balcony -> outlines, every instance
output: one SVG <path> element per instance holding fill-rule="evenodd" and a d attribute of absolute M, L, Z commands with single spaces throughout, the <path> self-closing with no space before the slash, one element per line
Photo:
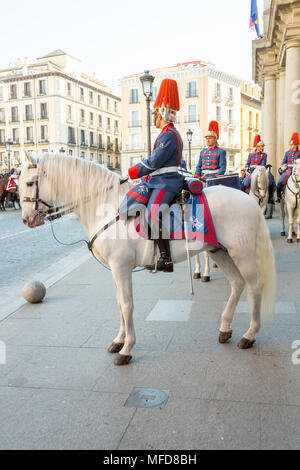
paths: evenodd
<path fill-rule="evenodd" d="M 220 94 L 214 93 L 212 96 L 212 101 L 216 103 L 220 103 L 222 100 L 222 95 Z"/>
<path fill-rule="evenodd" d="M 38 119 L 41 120 L 48 120 L 49 118 L 48 113 L 42 113 L 44 114 L 39 114 Z"/>
<path fill-rule="evenodd" d="M 106 133 L 111 133 L 111 127 L 107 126 L 109 127 L 106 127 Z"/>
<path fill-rule="evenodd" d="M 119 135 L 120 133 L 119 129 L 117 128 L 115 128 L 114 131 L 114 135 Z"/>
<path fill-rule="evenodd" d="M 88 143 L 84 141 L 81 141 L 80 146 L 80 147 L 84 147 L 87 148 L 88 147 Z"/>
<path fill-rule="evenodd" d="M 0 140 L 0 146 L 6 146 L 6 142 Z"/>
<path fill-rule="evenodd" d="M 94 128 L 95 128 L 95 122 L 93 121 L 89 121 L 89 127 Z"/>
<path fill-rule="evenodd" d="M 38 96 L 43 96 L 47 95 L 47 91 L 44 89 L 45 90 L 40 90 L 38 94 Z"/>
<path fill-rule="evenodd" d="M 18 116 L 15 116 L 11 118 L 10 123 L 19 123 L 20 122 Z"/>
<path fill-rule="evenodd" d="M 130 121 L 128 127 L 130 128 L 141 127 L 141 121 Z"/>
<path fill-rule="evenodd" d="M 68 139 L 68 145 L 76 145 L 76 142 L 74 138 L 70 138 L 72 139 Z"/>
<path fill-rule="evenodd" d="M 98 145 L 98 149 L 101 150 L 105 150 L 105 146 L 101 143 Z"/>
<path fill-rule="evenodd" d="M 32 97 L 32 93 L 30 92 L 25 92 L 24 90 L 23 94 L 23 98 L 31 98 Z"/>
<path fill-rule="evenodd" d="M 17 98 L 17 94 L 15 93 L 10 93 L 9 96 L 9 100 L 16 100 Z"/>
<path fill-rule="evenodd" d="M 90 148 L 95 148 L 96 149 L 97 148 L 97 144 L 93 142 L 94 143 L 90 143 Z"/>
<path fill-rule="evenodd" d="M 85 119 L 81 119 L 79 123 L 80 126 L 86 126 L 86 122 Z"/>
<path fill-rule="evenodd" d="M 187 92 L 186 97 L 187 99 L 192 98 L 198 98 L 198 94 L 197 92 L 193 93 L 191 93 Z"/>
<path fill-rule="evenodd" d="M 34 119 L 34 118 L 33 114 L 28 114 L 24 116 L 24 121 L 33 121 Z"/>
<path fill-rule="evenodd" d="M 107 151 L 109 152 L 113 152 L 113 144 L 112 143 L 108 143 L 107 146 Z"/>
<path fill-rule="evenodd" d="M 6 124 L 6 120 L 2 118 L 0 118 L 0 125 L 5 125 Z"/>
<path fill-rule="evenodd" d="M 233 97 L 230 97 L 230 96 L 226 98 L 226 100 L 225 105 L 231 107 L 233 107 L 235 105 L 235 101 L 234 101 Z"/>
<path fill-rule="evenodd" d="M 49 140 L 46 138 L 40 138 L 39 141 L 39 143 L 43 144 L 48 143 L 49 143 Z"/>
<path fill-rule="evenodd" d="M 247 125 L 247 129 L 248 131 L 252 131 L 253 129 L 253 122 L 249 122 Z"/>
<path fill-rule="evenodd" d="M 15 138 L 15 140 L 14 138 L 12 144 L 15 145 L 19 145 L 20 143 L 20 142 L 19 138 Z"/>
<path fill-rule="evenodd" d="M 100 131 L 104 130 L 103 129 L 103 125 L 102 124 L 98 124 L 97 126 L 97 130 Z"/>
<path fill-rule="evenodd" d="M 25 140 L 24 145 L 33 145 L 34 144 L 34 140 L 32 139 L 28 139 L 30 140 Z"/>

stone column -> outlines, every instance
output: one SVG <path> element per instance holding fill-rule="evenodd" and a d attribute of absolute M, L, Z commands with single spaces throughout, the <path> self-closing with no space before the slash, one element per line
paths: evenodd
<path fill-rule="evenodd" d="M 276 121 L 277 128 L 276 135 L 277 133 L 276 148 L 276 168 L 272 169 L 276 172 L 281 163 L 284 156 L 285 150 L 286 145 L 284 132 L 285 124 L 285 74 L 285 70 L 283 69 L 277 74 L 277 83 L 276 112 L 277 116 Z"/>
<path fill-rule="evenodd" d="M 276 169 L 276 105 L 276 74 L 272 73 L 264 75 L 264 100 L 262 112 L 262 138 L 266 146 L 265 150 L 268 156 L 268 162 Z"/>
<path fill-rule="evenodd" d="M 287 146 L 293 132 L 298 132 L 300 136 L 300 37 L 286 40 L 286 75 L 285 98 L 285 146 Z"/>

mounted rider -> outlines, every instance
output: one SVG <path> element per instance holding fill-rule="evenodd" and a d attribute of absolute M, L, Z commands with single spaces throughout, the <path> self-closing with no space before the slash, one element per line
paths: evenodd
<path fill-rule="evenodd" d="M 276 203 L 281 201 L 282 194 L 288 180 L 292 173 L 293 168 L 295 161 L 300 158 L 299 143 L 299 137 L 298 133 L 293 133 L 292 137 L 289 143 L 290 147 L 290 150 L 286 152 L 280 168 L 279 168 L 278 172 L 281 176 L 278 182 L 277 187 L 277 198 Z"/>
<path fill-rule="evenodd" d="M 218 147 L 219 131 L 219 126 L 217 121 L 211 121 L 209 125 L 208 132 L 205 136 L 207 148 L 203 149 L 200 153 L 198 164 L 197 164 L 195 176 L 197 177 L 201 177 L 204 179 L 211 178 L 220 175 L 224 175 L 226 171 L 226 151 Z"/>
<path fill-rule="evenodd" d="M 249 154 L 247 162 L 245 166 L 249 174 L 243 181 L 243 189 L 246 193 L 250 187 L 251 183 L 251 176 L 257 166 L 265 166 L 266 168 L 267 162 L 267 155 L 264 151 L 265 144 L 262 140 L 260 135 L 257 134 L 254 139 L 253 148 L 254 146 L 255 151 Z"/>
<path fill-rule="evenodd" d="M 124 213 L 124 206 L 130 207 L 137 202 L 141 204 L 147 205 L 147 219 L 152 235 L 158 246 L 160 251 L 160 257 L 157 263 L 157 271 L 173 272 L 173 263 L 171 258 L 169 240 L 164 238 L 162 227 L 158 227 L 160 214 L 171 204 L 177 194 L 182 190 L 184 182 L 184 177 L 178 173 L 178 169 L 181 165 L 183 144 L 180 136 L 173 123 L 176 117 L 176 113 L 180 108 L 178 89 L 176 80 L 164 79 L 161 84 L 154 106 L 153 122 L 155 126 L 161 130 L 161 132 L 155 142 L 152 155 L 127 171 L 132 180 L 143 178 L 141 183 L 133 188 L 127 195 L 118 210 L 122 217 Z M 156 236 L 153 235 L 156 230 Z"/>

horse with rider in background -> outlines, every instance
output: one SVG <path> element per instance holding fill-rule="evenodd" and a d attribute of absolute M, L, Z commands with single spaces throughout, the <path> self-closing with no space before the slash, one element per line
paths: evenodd
<path fill-rule="evenodd" d="M 286 237 L 285 217 L 287 214 L 289 227 L 287 242 L 291 244 L 293 243 L 293 236 L 296 235 L 297 239 L 297 243 L 300 243 L 300 159 L 297 159 L 294 164 L 291 175 L 288 180 L 283 194 L 281 198 L 281 207 L 282 229 L 281 235 Z M 295 221 L 297 225 L 297 233 L 294 232 L 294 225 Z"/>

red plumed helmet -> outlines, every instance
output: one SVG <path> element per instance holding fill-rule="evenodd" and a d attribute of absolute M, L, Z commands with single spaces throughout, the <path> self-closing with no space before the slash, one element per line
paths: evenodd
<path fill-rule="evenodd" d="M 160 89 L 154 104 L 154 108 L 168 108 L 174 111 L 180 111 L 180 106 L 178 89 L 177 82 L 171 79 L 164 79 L 161 84 Z"/>
<path fill-rule="evenodd" d="M 214 136 L 218 139 L 219 139 L 219 125 L 217 121 L 211 121 L 209 125 L 208 132 L 205 136 L 205 137 Z"/>
<path fill-rule="evenodd" d="M 255 148 L 259 145 L 263 144 L 262 139 L 261 141 L 261 136 L 257 134 L 254 139 L 253 146 Z"/>
<path fill-rule="evenodd" d="M 292 145 L 299 145 L 299 137 L 298 133 L 293 133 L 292 137 L 289 144 Z"/>

